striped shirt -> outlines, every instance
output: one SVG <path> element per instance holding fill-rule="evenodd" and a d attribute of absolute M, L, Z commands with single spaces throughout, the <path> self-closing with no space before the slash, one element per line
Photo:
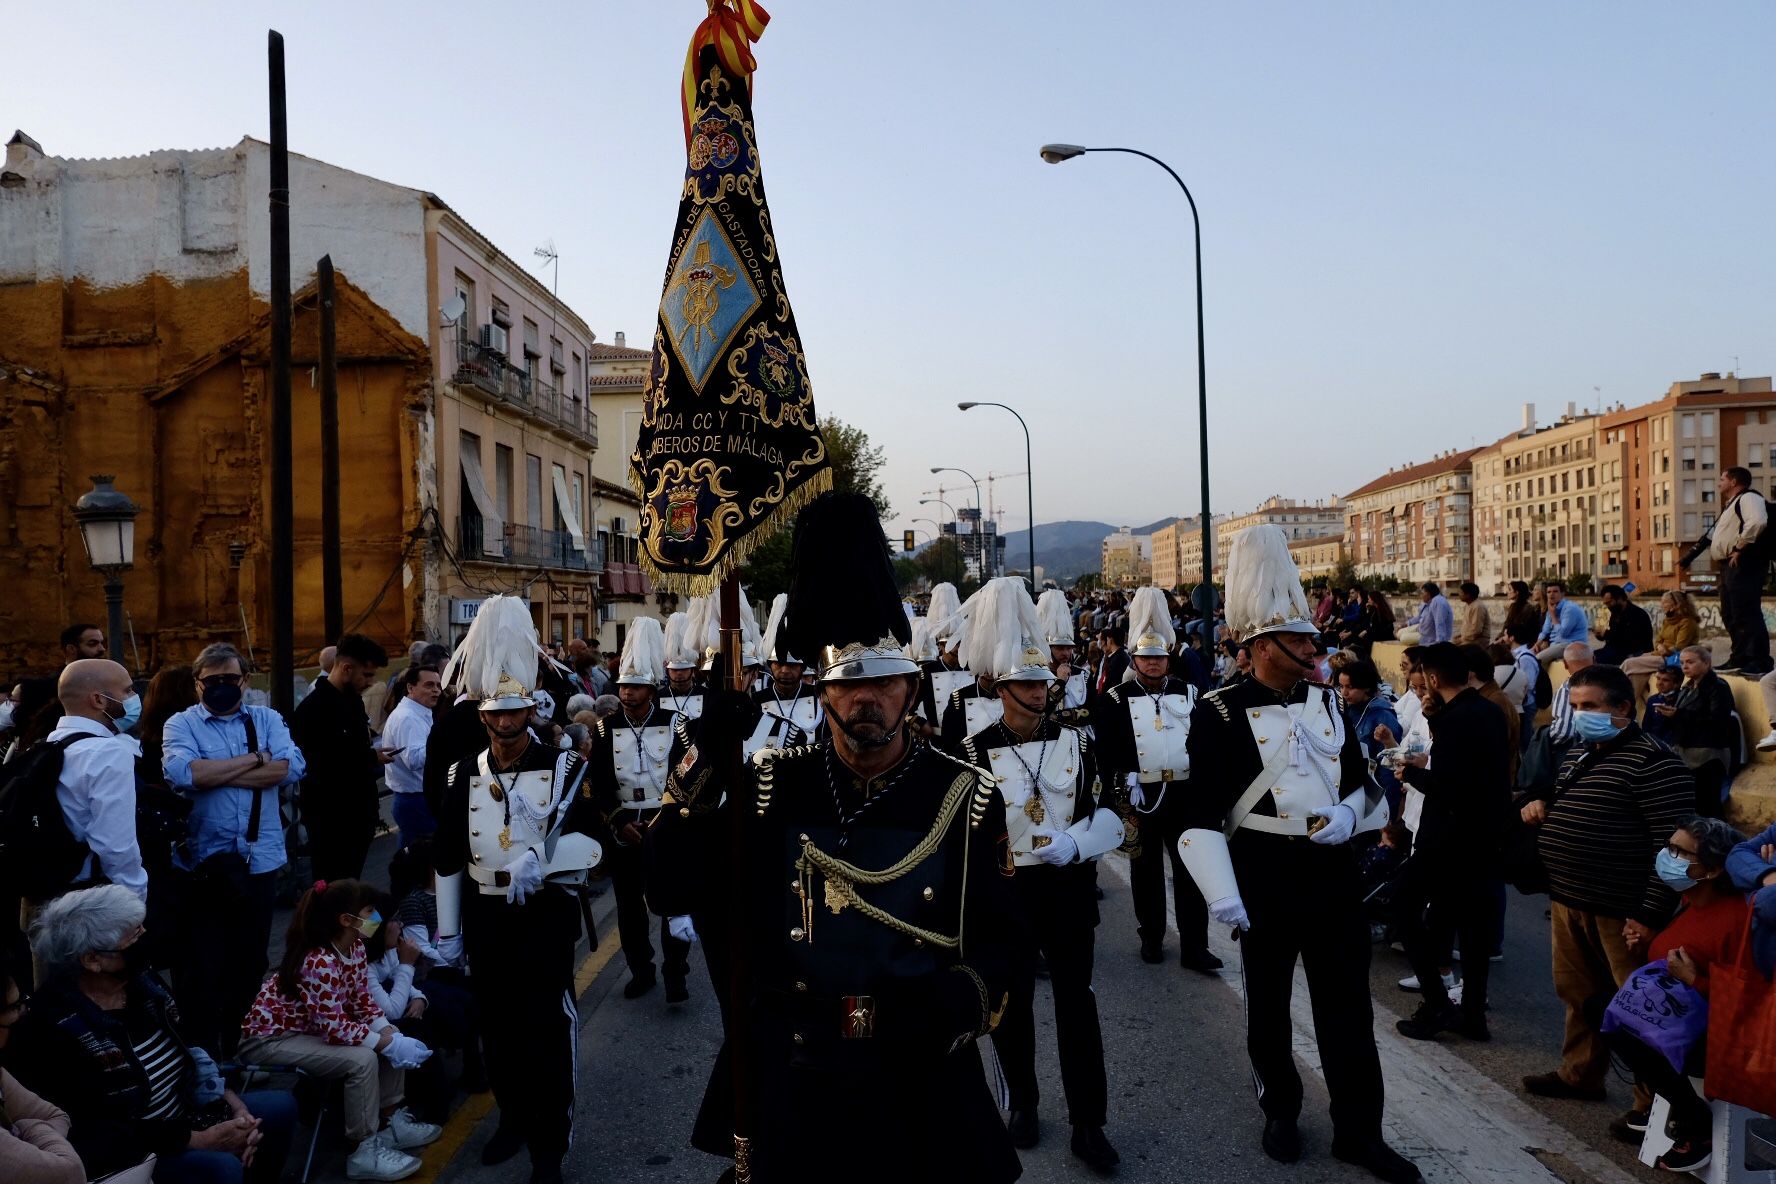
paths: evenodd
<path fill-rule="evenodd" d="M 141 1117 L 148 1120 L 177 1118 L 186 1112 L 186 1084 L 189 1070 L 184 1051 L 169 1031 L 143 1010 L 131 1008 L 126 1015 L 126 1030 L 135 1055 L 148 1081 L 148 1099 L 146 1109 Z"/>
<path fill-rule="evenodd" d="M 1669 918 L 1677 902 L 1676 894 L 1664 885 L 1655 871 L 1655 855 L 1681 823 L 1695 812 L 1695 781 L 1680 759 L 1630 724 L 1621 735 L 1600 745 L 1579 745 L 1568 755 L 1556 783 L 1545 820 L 1539 829 L 1538 848 L 1548 873 L 1551 899 L 1569 907 L 1607 917 L 1634 919 L 1657 930 Z"/>
<path fill-rule="evenodd" d="M 1569 743 L 1573 737 L 1572 708 L 1570 702 L 1570 682 L 1562 684 L 1554 693 L 1551 709 L 1551 717 L 1549 725 L 1549 739 L 1557 745 Z"/>

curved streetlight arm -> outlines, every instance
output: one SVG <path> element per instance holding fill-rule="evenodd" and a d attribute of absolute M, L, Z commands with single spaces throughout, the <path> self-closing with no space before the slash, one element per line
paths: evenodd
<path fill-rule="evenodd" d="M 975 558 L 978 570 L 983 581 L 987 578 L 990 570 L 983 549 L 983 526 L 981 518 L 981 504 L 979 480 L 968 471 L 954 466 L 933 466 L 931 472 L 935 475 L 947 472 L 960 473 L 972 482 L 974 489 L 974 504 L 975 516 L 972 533 L 976 552 Z"/>
<path fill-rule="evenodd" d="M 1194 197 L 1180 175 L 1163 160 L 1142 150 L 1124 147 L 1095 148 L 1072 145 L 1046 145 L 1041 154 L 1046 162 L 1058 164 L 1075 156 L 1095 152 L 1112 152 L 1138 156 L 1160 167 L 1172 178 L 1186 198 L 1193 218 L 1196 282 L 1196 302 L 1198 349 L 1202 536 L 1203 548 L 1203 588 L 1211 590 L 1204 595 L 1212 595 L 1214 550 L 1211 544 L 1211 527 L 1206 385 L 1205 340 L 1203 310 L 1203 279 L 1200 219 Z M 1214 608 L 1211 603 L 1204 611 L 1211 616 Z"/>
<path fill-rule="evenodd" d="M 1029 577 L 1033 597 L 1037 591 L 1034 536 L 1036 526 L 1033 507 L 1033 466 L 1031 462 L 1031 440 L 1028 427 L 1022 416 L 1011 406 L 998 402 L 968 401 L 957 404 L 960 409 L 965 411 L 974 407 L 997 407 L 1008 411 L 1017 419 L 1024 432 L 1026 443 L 1027 508 L 1029 519 Z"/>

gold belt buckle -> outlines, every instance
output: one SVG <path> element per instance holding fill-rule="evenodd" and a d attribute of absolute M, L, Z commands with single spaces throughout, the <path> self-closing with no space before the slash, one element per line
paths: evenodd
<path fill-rule="evenodd" d="M 1174 774 L 1171 769 L 1162 770 L 1160 779 L 1162 783 L 1168 783 L 1173 780 Z"/>
<path fill-rule="evenodd" d="M 841 1036 L 845 1039 L 873 1038 L 876 1006 L 875 1001 L 871 996 L 845 996 L 841 999 L 843 1011 Z"/>

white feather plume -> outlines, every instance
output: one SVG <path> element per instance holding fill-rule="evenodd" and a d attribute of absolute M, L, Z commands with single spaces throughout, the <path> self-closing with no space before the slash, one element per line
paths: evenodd
<path fill-rule="evenodd" d="M 911 623 L 911 640 L 905 648 L 906 656 L 915 661 L 922 662 L 935 660 L 938 656 L 933 624 L 929 617 L 915 617 Z"/>
<path fill-rule="evenodd" d="M 938 629 L 937 636 L 950 636 L 941 628 L 944 622 L 954 617 L 961 610 L 961 600 L 954 584 L 947 582 L 941 582 L 934 585 L 930 592 L 926 616 Z"/>
<path fill-rule="evenodd" d="M 670 615 L 663 630 L 665 660 L 668 664 L 695 665 L 699 663 L 701 656 L 690 634 L 690 617 L 687 612 L 679 611 Z"/>
<path fill-rule="evenodd" d="M 960 648 L 966 667 L 978 675 L 997 677 L 1009 674 L 1023 665 L 1022 659 L 1027 649 L 1034 645 L 1046 659 L 1047 649 L 1043 627 L 1023 580 L 1017 577 L 997 577 L 986 584 L 971 598 L 963 611 L 967 620 Z"/>
<path fill-rule="evenodd" d="M 1043 592 L 1037 603 L 1038 615 L 1042 622 L 1046 638 L 1050 644 L 1074 644 L 1075 632 L 1070 608 L 1064 592 L 1057 588 L 1052 588 Z"/>
<path fill-rule="evenodd" d="M 762 654 L 766 661 L 777 661 L 776 643 L 779 631 L 782 624 L 787 604 L 787 593 L 779 593 L 773 600 L 762 641 Z"/>
<path fill-rule="evenodd" d="M 534 689 L 537 682 L 539 641 L 528 600 L 514 596 L 494 595 L 483 601 L 463 640 L 455 650 L 443 674 L 445 685 L 457 685 L 462 692 L 474 698 L 484 698 L 493 694 L 499 683 L 501 674 L 506 674 L 527 690 Z"/>
<path fill-rule="evenodd" d="M 619 663 L 619 682 L 638 678 L 651 685 L 657 685 L 665 678 L 665 640 L 663 631 L 657 619 L 651 616 L 643 616 L 630 621 Z"/>
<path fill-rule="evenodd" d="M 693 598 L 690 602 L 686 630 L 686 643 L 697 655 L 699 660 L 710 650 L 720 648 L 718 611 L 715 596 Z"/>
<path fill-rule="evenodd" d="M 1226 578 L 1227 622 L 1234 635 L 1241 638 L 1294 621 L 1311 621 L 1312 611 L 1301 584 L 1300 572 L 1288 549 L 1287 536 L 1274 524 L 1262 524 L 1238 532 L 1231 544 Z"/>
<path fill-rule="evenodd" d="M 1135 645 L 1138 638 L 1151 634 L 1160 636 L 1169 652 L 1176 644 L 1176 632 L 1170 618 L 1169 609 L 1163 591 L 1153 586 L 1146 586 L 1135 590 L 1129 608 L 1127 635 L 1130 646 Z"/>

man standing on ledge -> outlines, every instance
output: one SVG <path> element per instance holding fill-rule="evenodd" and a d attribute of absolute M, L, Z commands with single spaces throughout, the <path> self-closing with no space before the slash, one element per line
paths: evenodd
<path fill-rule="evenodd" d="M 1386 804 L 1330 689 L 1303 680 L 1314 668 L 1316 628 L 1284 535 L 1277 526 L 1261 525 L 1239 533 L 1232 546 L 1227 577 L 1227 624 L 1252 654 L 1252 678 L 1203 696 L 1194 709 L 1187 745 L 1192 770 L 1179 852 L 1215 920 L 1240 931 L 1249 1057 L 1265 1121 L 1262 1146 L 1268 1156 L 1285 1164 L 1299 1159 L 1303 1146 L 1297 1123 L 1304 1092 L 1293 1058 L 1290 1002 L 1296 961 L 1304 964 L 1334 1128 L 1331 1154 L 1393 1184 L 1412 1184 L 1423 1179 L 1414 1165 L 1387 1146 L 1382 1137 L 1383 1084 L 1374 1037 L 1369 981 L 1370 936 L 1352 836 L 1386 822 Z"/>

